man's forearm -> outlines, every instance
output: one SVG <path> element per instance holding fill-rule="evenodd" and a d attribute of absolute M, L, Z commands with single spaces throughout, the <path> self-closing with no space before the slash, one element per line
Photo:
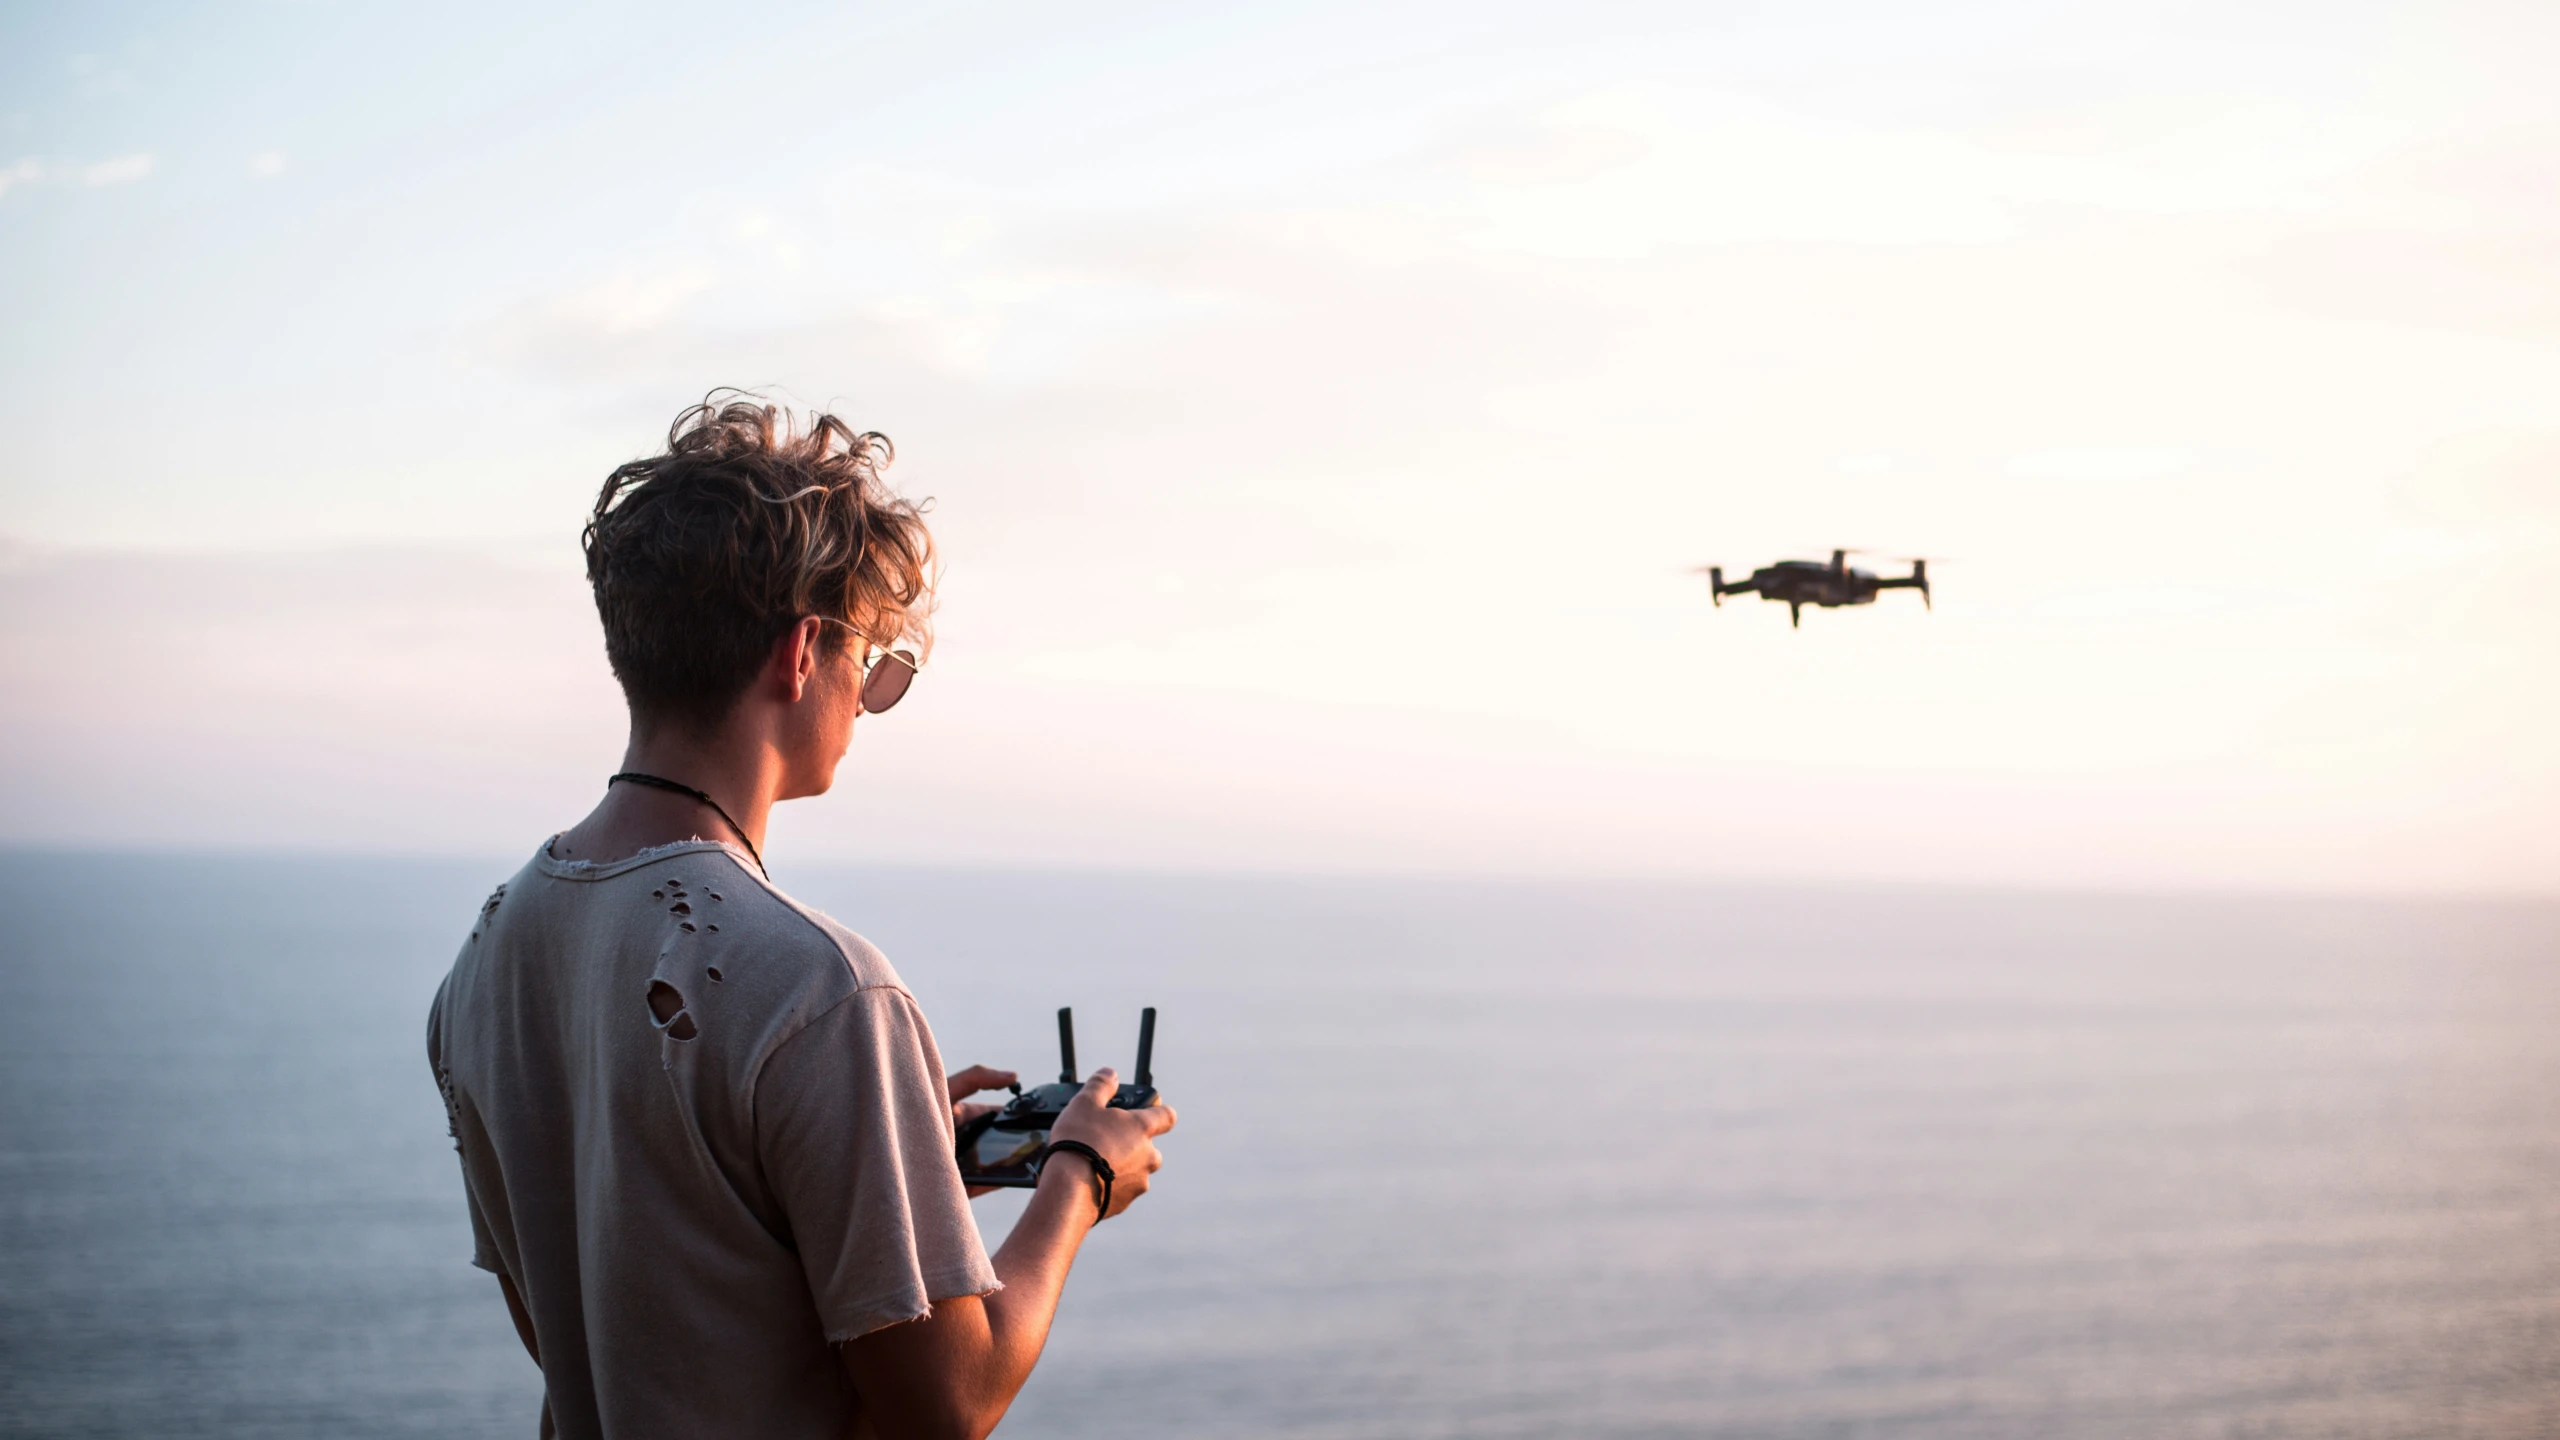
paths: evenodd
<path fill-rule="evenodd" d="M 961 1297 L 939 1303 L 927 1319 L 884 1328 L 844 1346 L 843 1360 L 879 1434 L 894 1440 L 910 1437 L 983 1437 L 994 1429 L 1030 1375 L 1046 1341 L 1067 1276 L 1083 1237 L 1096 1221 L 1094 1181 L 1087 1166 L 1072 1158 L 1049 1167 L 992 1263 L 1003 1289 L 986 1297 Z"/>
<path fill-rule="evenodd" d="M 1004 1289 L 985 1299 L 994 1351 L 1005 1379 L 1004 1405 L 1025 1382 L 1046 1341 L 1065 1282 L 1083 1239 L 1096 1222 L 1094 1175 L 1080 1157 L 1065 1154 L 1043 1169 L 1040 1184 L 991 1262 Z"/>

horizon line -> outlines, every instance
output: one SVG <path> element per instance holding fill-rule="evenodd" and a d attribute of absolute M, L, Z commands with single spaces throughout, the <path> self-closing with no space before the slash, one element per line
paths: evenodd
<path fill-rule="evenodd" d="M 2393 889 L 2294 886 L 1947 880 L 1650 870 L 1533 871 L 1490 867 L 1370 867 L 1334 869 L 1300 866 L 1118 864 L 1020 860 L 902 859 L 832 855 L 784 861 L 799 868 L 1094 879 L 1547 886 L 1557 888 L 1624 886 L 1660 889 L 1897 892 L 2095 900 L 2157 900 L 2489 906 L 2560 911 L 2560 891 L 2425 888 Z M 345 848 L 336 850 L 253 843 L 223 846 L 135 842 L 46 843 L 0 837 L 0 855 L 111 859 L 463 864 L 478 862 L 513 870 L 525 860 L 492 851 Z"/>

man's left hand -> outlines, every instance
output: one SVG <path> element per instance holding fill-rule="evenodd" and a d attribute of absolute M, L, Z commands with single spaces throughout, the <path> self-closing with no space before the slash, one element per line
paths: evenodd
<path fill-rule="evenodd" d="M 997 1105 L 969 1102 L 968 1097 L 988 1091 L 1002 1089 L 1018 1082 L 1017 1072 L 996 1070 L 982 1065 L 973 1065 L 961 1071 L 948 1075 L 946 1081 L 948 1093 L 952 1104 L 955 1129 L 980 1116 L 992 1113 L 1001 1108 Z M 999 1187 L 971 1186 L 966 1191 L 973 1198 Z"/>

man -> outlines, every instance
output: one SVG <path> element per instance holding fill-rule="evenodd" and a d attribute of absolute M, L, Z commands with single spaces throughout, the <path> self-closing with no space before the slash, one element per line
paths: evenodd
<path fill-rule="evenodd" d="M 1171 1109 L 1110 1110 L 1114 1072 L 1097 1071 L 1057 1124 L 1038 1188 L 992 1263 L 983 1250 L 955 1160 L 955 1106 L 1014 1077 L 975 1066 L 947 1079 L 929 1027 L 885 958 L 860 937 L 774 888 L 759 858 L 773 804 L 828 791 L 859 714 L 895 703 L 926 646 L 931 542 L 920 513 L 881 484 L 889 444 L 822 414 L 804 428 L 776 409 L 735 397 L 680 416 L 665 454 L 621 467 L 606 482 L 584 537 L 589 576 L 632 723 L 623 763 L 594 812 L 544 845 L 484 906 L 431 1010 L 427 1047 L 461 1157 L 478 1266 L 491 1270 L 547 1388 L 542 1433 L 586 1440 L 689 1436 L 985 1436 L 1029 1377 L 1084 1233 L 1146 1191 Z"/>

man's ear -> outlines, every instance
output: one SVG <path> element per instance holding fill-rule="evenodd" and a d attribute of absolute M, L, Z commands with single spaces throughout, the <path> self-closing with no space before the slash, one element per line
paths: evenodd
<path fill-rule="evenodd" d="M 823 621 L 816 616 L 805 616 L 778 640 L 774 659 L 791 703 L 798 703 L 804 696 L 807 684 L 819 664 Z"/>

